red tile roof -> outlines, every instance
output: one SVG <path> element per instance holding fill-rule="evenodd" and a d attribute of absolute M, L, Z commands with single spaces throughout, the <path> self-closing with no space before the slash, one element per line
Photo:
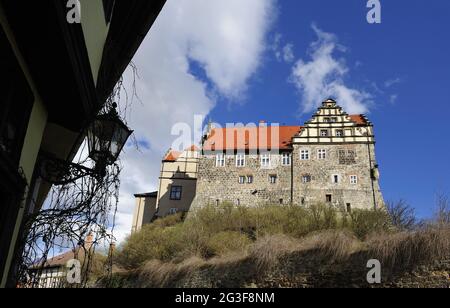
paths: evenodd
<path fill-rule="evenodd" d="M 167 153 L 167 154 L 163 160 L 165 162 L 175 162 L 179 157 L 182 153 L 177 151 L 171 151 Z"/>
<path fill-rule="evenodd" d="M 176 162 L 178 158 L 182 155 L 182 152 L 171 150 L 166 155 L 163 160 L 163 162 Z M 198 147 L 195 145 L 193 145 L 184 150 L 190 152 L 195 152 L 200 151 Z"/>
<path fill-rule="evenodd" d="M 278 149 L 282 150 L 291 148 L 292 138 L 302 130 L 301 126 L 278 126 L 270 127 L 272 126 L 260 127 L 242 128 L 227 128 L 213 129 L 204 144 L 203 150 L 208 151 L 244 150 L 254 150 L 265 149 L 269 150 L 274 149 Z M 367 121 L 364 115 L 349 115 L 351 121 L 358 125 L 368 125 Z M 279 138 L 274 137 L 272 141 L 272 135 L 277 133 L 278 129 Z"/>
<path fill-rule="evenodd" d="M 199 151 L 199 148 L 195 145 L 194 145 L 190 146 L 190 147 L 185 150 L 187 151 L 194 152 Z"/>
<path fill-rule="evenodd" d="M 300 126 L 273 126 L 260 127 L 232 128 L 213 129 L 205 142 L 203 147 L 205 151 L 243 150 L 252 150 L 265 149 L 269 150 L 274 149 L 290 149 L 293 137 L 301 131 L 302 127 Z M 278 137 L 274 135 L 278 133 Z"/>
<path fill-rule="evenodd" d="M 362 115 L 350 115 L 350 120 L 354 122 L 359 125 L 366 125 L 367 123 L 367 122 L 364 116 Z"/>

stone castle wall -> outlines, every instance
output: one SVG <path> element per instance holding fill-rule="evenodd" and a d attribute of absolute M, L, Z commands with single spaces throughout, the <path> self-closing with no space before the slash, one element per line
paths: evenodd
<path fill-rule="evenodd" d="M 348 144 L 314 145 L 294 145 L 293 159 L 294 165 L 294 170 L 293 174 L 294 182 L 294 204 L 301 204 L 324 203 L 327 201 L 327 195 L 331 195 L 332 203 L 335 206 L 344 209 L 350 208 L 371 209 L 375 208 L 375 204 L 379 207 L 383 206 L 383 200 L 377 178 L 372 179 L 372 174 L 371 169 L 375 168 L 376 164 L 374 146 L 373 144 Z M 310 156 L 310 160 L 300 160 L 300 152 L 303 148 L 309 150 Z M 319 159 L 318 154 L 318 150 L 326 150 L 326 159 Z M 307 183 L 303 183 L 302 178 L 305 175 L 311 175 L 311 182 Z M 352 185 L 351 181 L 351 176 L 357 176 L 357 183 Z M 334 175 L 338 176 L 339 182 L 335 184 L 333 180 Z M 374 200 L 374 191 L 375 193 L 375 203 Z M 341 155 L 345 152 L 345 156 Z"/>
<path fill-rule="evenodd" d="M 200 158 L 197 185 L 196 197 L 193 206 L 212 205 L 219 203 L 229 203 L 238 205 L 253 206 L 261 204 L 289 204 L 291 196 L 291 166 L 281 166 L 281 155 L 271 155 L 271 167 L 264 168 L 260 166 L 260 159 L 259 155 L 246 155 L 246 167 L 236 167 L 235 156 L 230 155 L 226 157 L 226 162 L 224 167 L 216 167 L 216 155 L 205 155 Z M 277 175 L 277 180 L 275 184 L 270 183 L 270 175 Z M 239 176 L 246 176 L 246 180 L 244 184 L 239 183 Z M 247 184 L 247 176 L 253 176 L 253 183 Z"/>
<path fill-rule="evenodd" d="M 316 145 L 294 145 L 294 150 L 292 154 L 292 166 L 281 166 L 281 155 L 271 155 L 271 168 L 265 168 L 261 167 L 259 155 L 247 155 L 245 167 L 236 167 L 235 156 L 227 156 L 225 167 L 216 167 L 216 160 L 215 155 L 205 155 L 200 158 L 198 175 L 196 196 L 193 207 L 226 203 L 247 206 L 253 206 L 265 204 L 291 204 L 300 205 L 308 205 L 327 202 L 326 195 L 332 195 L 332 205 L 346 210 L 348 204 L 351 208 L 374 209 L 374 190 L 377 207 L 383 206 L 383 200 L 377 178 L 373 180 L 373 190 L 372 188 L 371 168 L 376 166 L 374 144 Z M 253 176 L 253 184 L 239 184 L 239 176 Z M 354 160 L 347 157 L 339 157 L 339 151 L 351 151 L 355 152 Z M 301 149 L 309 149 L 310 160 L 300 160 L 300 153 Z M 318 149 L 326 149 L 326 159 L 318 159 Z M 311 175 L 311 183 L 303 183 L 303 175 Z M 271 184 L 269 179 L 272 174 L 277 176 L 277 184 Z M 351 184 L 350 178 L 353 174 L 357 176 L 357 184 Z M 339 183 L 333 183 L 333 175 L 339 175 Z M 369 157 L 373 160 L 371 164 Z"/>

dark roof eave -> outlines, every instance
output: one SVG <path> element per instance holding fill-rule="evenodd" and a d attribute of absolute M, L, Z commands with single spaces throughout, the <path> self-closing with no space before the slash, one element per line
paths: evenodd
<path fill-rule="evenodd" d="M 166 0 L 154 0 L 150 1 L 134 0 L 128 0 L 126 1 L 116 1 L 111 21 L 110 28 L 105 45 L 102 62 L 99 73 L 97 86 L 97 90 L 101 101 L 105 101 L 112 91 L 134 56 L 156 19 L 165 4 Z"/>
<path fill-rule="evenodd" d="M 133 196 L 136 198 L 157 198 L 157 192 L 150 192 L 152 193 L 148 193 L 136 194 Z"/>

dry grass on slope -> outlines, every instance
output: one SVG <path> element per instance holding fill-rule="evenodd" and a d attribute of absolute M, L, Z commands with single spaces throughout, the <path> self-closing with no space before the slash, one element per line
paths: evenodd
<path fill-rule="evenodd" d="M 433 261 L 440 260 L 450 257 L 450 226 L 436 226 L 434 227 L 429 227 L 416 231 L 393 233 L 395 234 L 375 234 L 370 237 L 367 242 L 368 250 L 368 255 L 381 261 L 384 267 L 391 272 L 396 272 L 410 270 L 419 265 L 432 263 Z"/>
<path fill-rule="evenodd" d="M 337 274 L 341 270 L 346 271 L 356 267 L 366 271 L 365 262 L 370 259 L 377 259 L 381 261 L 384 273 L 393 274 L 408 271 L 420 265 L 447 260 L 450 256 L 450 228 L 447 221 L 440 218 L 409 231 L 401 231 L 408 229 L 392 223 L 385 211 L 369 211 L 355 210 L 350 216 L 319 205 L 311 208 L 293 207 L 265 206 L 253 208 L 239 208 L 228 206 L 217 208 L 208 207 L 198 211 L 185 221 L 179 216 L 171 216 L 144 227 L 142 231 L 131 236 L 115 257 L 116 265 L 124 271 L 117 274 L 111 286 L 148 287 L 243 287 L 262 280 L 268 275 L 301 275 L 306 271 L 313 277 L 318 277 L 328 270 Z M 358 278 L 365 279 L 361 273 L 357 273 Z"/>

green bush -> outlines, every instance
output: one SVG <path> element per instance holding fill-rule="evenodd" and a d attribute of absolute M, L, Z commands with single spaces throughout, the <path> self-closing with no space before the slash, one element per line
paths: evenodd
<path fill-rule="evenodd" d="M 126 268 L 135 268 L 139 267 L 149 260 L 155 259 L 162 260 L 170 260 L 176 257 L 178 252 L 182 249 L 183 245 L 181 235 L 180 237 L 182 225 L 179 225 L 171 227 L 158 227 L 154 225 L 148 225 L 143 227 L 141 231 L 130 236 L 121 250 L 116 257 L 119 264 Z"/>
<path fill-rule="evenodd" d="M 231 252 L 238 251 L 242 251 L 249 246 L 253 242 L 246 235 L 238 232 L 232 231 L 225 231 L 212 235 L 209 239 L 207 245 L 211 255 L 218 256 L 223 255 Z"/>

